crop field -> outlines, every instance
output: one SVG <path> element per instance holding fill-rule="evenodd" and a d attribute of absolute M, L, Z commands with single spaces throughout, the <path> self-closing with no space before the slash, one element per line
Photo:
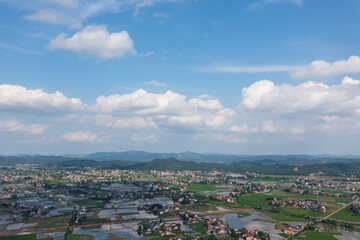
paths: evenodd
<path fill-rule="evenodd" d="M 36 234 L 29 234 L 27 235 L 10 236 L 6 236 L 2 237 L 0 235 L 0 240 L 35 240 L 37 239 Z"/>
<path fill-rule="evenodd" d="M 308 216 L 317 217 L 325 216 L 324 214 L 317 212 L 309 210 L 297 208 L 280 208 L 283 210 L 293 215 L 300 216 L 304 215 Z"/>
<path fill-rule="evenodd" d="M 357 222 L 360 222 L 360 215 L 349 212 L 347 208 L 340 211 L 332 216 L 330 217 L 332 218 L 341 220 Z"/>
<path fill-rule="evenodd" d="M 338 233 L 324 232 L 308 231 L 303 235 L 301 236 L 297 239 L 306 240 L 336 240 L 338 239 L 333 236 L 335 235 L 342 235 Z"/>
<path fill-rule="evenodd" d="M 278 221 L 283 222 L 291 221 L 294 222 L 303 222 L 306 220 L 302 218 L 289 216 L 276 213 L 272 213 L 270 214 L 269 215 L 269 216 Z"/>
<path fill-rule="evenodd" d="M 192 192 L 197 192 L 214 191 L 218 189 L 217 187 L 216 189 L 216 184 L 190 184 L 189 186 L 188 184 L 187 191 Z"/>
<path fill-rule="evenodd" d="M 245 206 L 263 207 L 268 206 L 265 204 L 265 200 L 269 198 L 273 197 L 275 196 L 270 195 L 252 194 L 253 195 L 240 196 L 238 199 L 238 203 L 239 203 Z M 281 198 L 282 197 L 278 198 L 281 199 Z"/>

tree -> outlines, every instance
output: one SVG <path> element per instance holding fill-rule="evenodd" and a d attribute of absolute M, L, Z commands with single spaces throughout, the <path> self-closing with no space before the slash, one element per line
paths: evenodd
<path fill-rule="evenodd" d="M 141 236 L 142 234 L 142 229 L 141 225 L 139 225 L 137 231 L 138 235 Z"/>

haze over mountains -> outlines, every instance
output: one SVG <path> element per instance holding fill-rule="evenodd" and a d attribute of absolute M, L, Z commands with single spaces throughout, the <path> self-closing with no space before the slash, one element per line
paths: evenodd
<path fill-rule="evenodd" d="M 360 156 L 354 155 L 332 155 L 328 154 L 316 155 L 240 155 L 230 154 L 208 153 L 185 152 L 177 153 L 155 153 L 143 151 L 125 151 L 123 152 L 96 152 L 94 153 L 77 155 L 73 154 L 66 154 L 57 156 L 55 155 L 31 155 L 25 154 L 4 156 L 0 156 L 1 162 L 25 163 L 42 162 L 56 162 L 70 160 L 95 160 L 99 162 L 110 161 L 142 162 L 146 162 L 158 159 L 175 159 L 183 161 L 222 163 L 249 162 L 258 163 L 264 165 L 270 165 L 279 164 L 296 166 L 301 165 L 307 165 L 317 163 L 339 162 L 344 163 L 355 162 L 360 161 Z"/>

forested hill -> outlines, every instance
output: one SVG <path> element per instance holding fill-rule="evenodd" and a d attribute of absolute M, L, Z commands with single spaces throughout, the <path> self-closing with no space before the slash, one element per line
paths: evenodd
<path fill-rule="evenodd" d="M 182 161 L 172 158 L 170 159 L 158 159 L 148 162 L 134 163 L 127 161 L 111 161 L 101 162 L 93 160 L 87 160 L 69 161 L 53 163 L 49 164 L 49 166 L 53 166 L 75 169 L 81 169 L 87 167 L 112 170 L 116 169 L 123 170 L 157 170 L 161 171 L 168 170 L 176 171 L 191 170 L 209 171 L 214 170 L 243 173 L 250 172 L 254 172 L 262 174 L 287 175 L 307 175 L 313 173 L 323 172 L 327 175 L 338 176 L 352 176 L 350 175 L 360 176 L 360 162 L 348 163 L 318 163 L 310 165 L 298 166 L 296 172 L 293 166 L 280 164 L 264 165 L 260 163 L 250 162 L 243 162 L 227 164 L 219 163 L 199 163 L 192 161 Z"/>

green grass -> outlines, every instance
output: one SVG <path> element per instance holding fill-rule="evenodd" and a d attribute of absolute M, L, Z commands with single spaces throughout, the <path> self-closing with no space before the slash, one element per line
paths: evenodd
<path fill-rule="evenodd" d="M 316 212 L 309 210 L 308 210 L 297 208 L 280 208 L 283 210 L 293 215 L 300 216 L 305 215 L 307 216 L 320 217 L 325 215 L 318 212 Z"/>
<path fill-rule="evenodd" d="M 214 206 L 210 205 L 211 206 L 183 206 L 181 209 L 183 210 L 196 211 L 200 212 L 213 211 L 217 210 Z"/>
<path fill-rule="evenodd" d="M 82 200 L 75 200 L 74 203 L 81 205 L 83 205 L 91 207 L 100 208 L 104 208 L 104 206 L 108 203 L 105 201 L 98 201 Z"/>
<path fill-rule="evenodd" d="M 47 228 L 49 227 L 64 226 L 68 226 L 70 221 L 71 216 L 56 216 L 58 217 L 54 217 L 39 219 L 33 221 L 38 223 L 37 227 Z"/>
<path fill-rule="evenodd" d="M 278 221 L 282 221 L 283 223 L 283 221 L 287 222 L 288 221 L 303 222 L 305 221 L 304 219 L 297 217 L 288 216 L 280 214 L 275 213 L 271 213 L 270 215 L 269 213 L 269 216 Z"/>
<path fill-rule="evenodd" d="M 288 236 L 288 235 L 284 233 L 280 233 L 279 235 L 285 238 L 289 237 Z"/>
<path fill-rule="evenodd" d="M 206 228 L 204 224 L 202 223 L 195 223 L 188 225 L 195 231 L 200 233 L 204 233 L 206 232 Z"/>
<path fill-rule="evenodd" d="M 192 192 L 200 192 L 209 191 L 213 191 L 217 190 L 216 185 L 217 184 L 191 184 L 187 186 L 187 191 Z"/>
<path fill-rule="evenodd" d="M 242 196 L 238 197 L 238 203 L 239 203 L 245 206 L 263 207 L 267 206 L 265 203 L 265 199 L 273 197 L 274 196 L 268 195 L 253 194 L 251 195 Z"/>
<path fill-rule="evenodd" d="M 73 234 L 70 236 L 70 240 L 93 240 L 94 238 L 93 236 L 87 235 L 81 235 Z"/>
<path fill-rule="evenodd" d="M 308 231 L 303 235 L 301 236 L 297 239 L 312 240 L 336 240 L 338 239 L 333 236 L 335 235 L 342 235 L 338 233 L 324 232 Z"/>
<path fill-rule="evenodd" d="M 330 217 L 331 218 L 342 220 L 348 221 L 359 222 L 360 222 L 360 215 L 349 212 L 348 208 L 342 210 Z"/>
<path fill-rule="evenodd" d="M 23 235 L 11 236 L 6 236 L 0 237 L 1 240 L 36 240 L 37 238 L 36 239 L 36 234 L 31 234 L 27 235 Z"/>

